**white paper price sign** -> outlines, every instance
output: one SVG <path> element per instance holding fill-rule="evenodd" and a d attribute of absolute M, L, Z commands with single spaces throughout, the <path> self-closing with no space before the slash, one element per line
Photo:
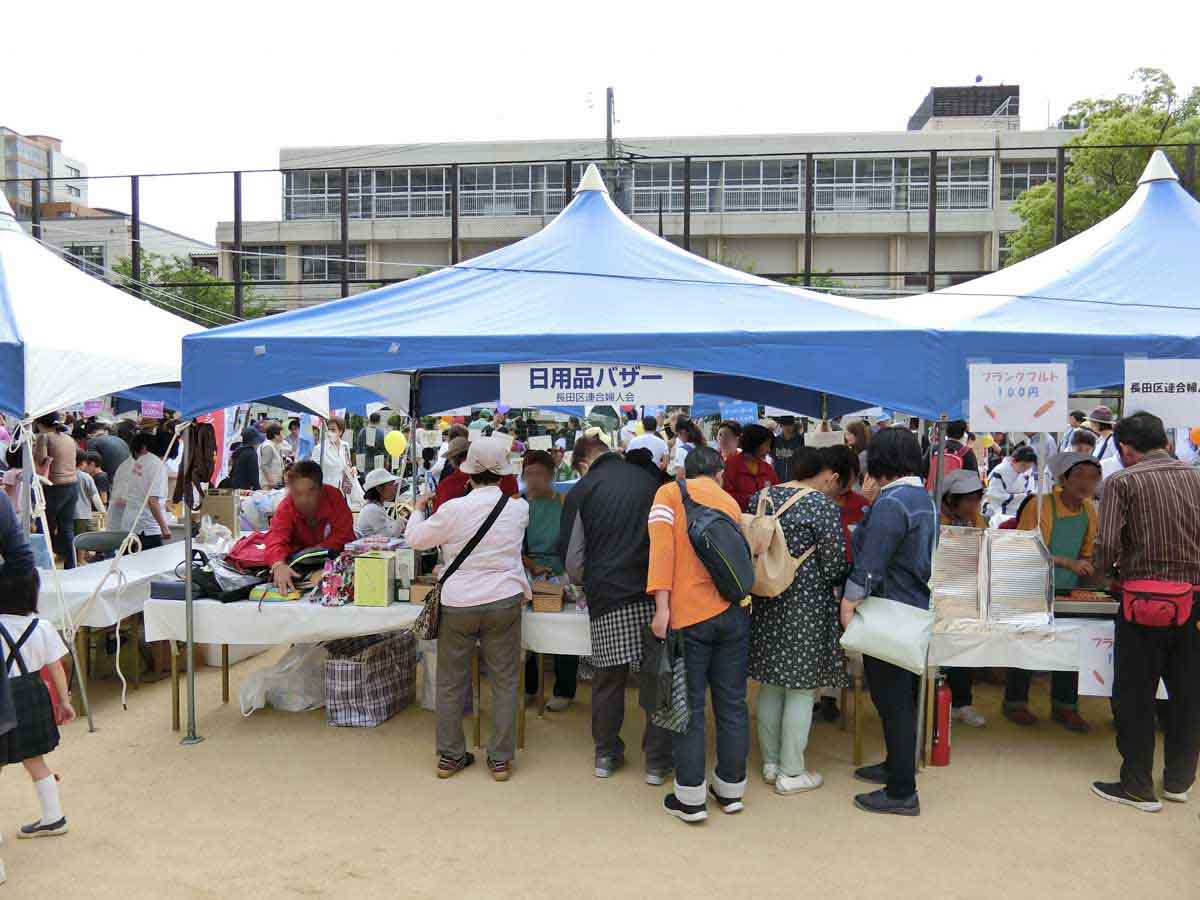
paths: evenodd
<path fill-rule="evenodd" d="M 1021 431 L 1030 432 L 1053 431 L 1068 413 L 1068 367 L 1062 363 L 992 364 L 969 364 L 969 411 L 971 428 L 976 431 Z"/>
<path fill-rule="evenodd" d="M 1200 426 L 1200 359 L 1127 359 L 1125 365 L 1125 408 L 1128 413 L 1150 412 L 1162 419 L 1165 426 L 1189 428 Z"/>
<path fill-rule="evenodd" d="M 1079 631 L 1079 694 L 1086 696 L 1111 696 L 1114 676 L 1113 654 L 1114 650 L 1114 624 L 1110 621 L 1080 620 Z M 1167 699 L 1165 685 L 1160 681 L 1157 691 L 1157 699 Z"/>
<path fill-rule="evenodd" d="M 513 407 L 538 407 L 589 404 L 658 405 L 672 404 L 689 405 L 693 402 L 693 375 L 692 371 L 630 364 L 554 363 L 502 364 L 500 368 L 500 402 Z"/>

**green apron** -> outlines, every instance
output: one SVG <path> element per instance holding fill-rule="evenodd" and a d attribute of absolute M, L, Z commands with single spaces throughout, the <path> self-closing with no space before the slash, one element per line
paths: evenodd
<path fill-rule="evenodd" d="M 1052 493 L 1049 498 L 1052 505 L 1053 526 L 1049 548 L 1051 555 L 1069 559 L 1078 559 L 1081 551 L 1088 526 L 1087 510 L 1083 507 L 1078 514 L 1059 517 L 1056 498 Z M 1072 590 L 1078 585 L 1079 577 L 1075 572 L 1056 565 L 1054 572 L 1054 586 L 1056 590 Z"/>
<path fill-rule="evenodd" d="M 539 499 L 526 498 L 530 508 L 530 516 L 525 539 L 525 553 L 535 562 L 550 569 L 554 575 L 561 575 L 564 571 L 563 563 L 556 552 L 560 526 L 562 503 L 557 497 Z"/>

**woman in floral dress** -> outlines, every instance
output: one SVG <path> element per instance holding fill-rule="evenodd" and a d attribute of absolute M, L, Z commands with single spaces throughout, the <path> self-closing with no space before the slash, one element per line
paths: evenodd
<path fill-rule="evenodd" d="M 816 691 L 823 687 L 848 687 L 845 656 L 839 644 L 838 601 L 833 590 L 841 585 L 849 571 L 839 510 L 826 493 L 837 479 L 818 450 L 803 447 L 793 459 L 795 480 L 765 489 L 769 508 L 780 509 L 796 492 L 804 492 L 779 518 L 793 559 L 799 559 L 811 548 L 815 548 L 799 568 L 790 587 L 775 598 L 753 598 L 749 675 L 761 683 L 757 701 L 758 736 L 764 758 L 763 777 L 783 795 L 812 790 L 824 783 L 821 775 L 806 768 L 805 757 Z M 750 499 L 749 508 L 756 511 L 760 493 Z"/>

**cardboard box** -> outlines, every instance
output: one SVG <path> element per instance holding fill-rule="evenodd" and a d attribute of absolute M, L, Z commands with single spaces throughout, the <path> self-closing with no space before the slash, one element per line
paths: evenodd
<path fill-rule="evenodd" d="M 436 580 L 427 577 L 423 577 L 416 580 L 412 585 L 409 591 L 409 599 L 411 603 L 424 604 L 428 595 L 436 585 Z"/>
<path fill-rule="evenodd" d="M 194 519 L 199 523 L 206 514 L 211 517 L 214 522 L 229 528 L 235 540 L 240 536 L 240 509 L 241 497 L 237 492 L 230 490 L 212 489 L 205 495 L 200 507 L 194 514 Z"/>
<path fill-rule="evenodd" d="M 383 607 L 392 602 L 395 596 L 395 569 L 396 563 L 394 551 L 374 551 L 370 553 L 354 558 L 354 605 L 360 606 Z"/>

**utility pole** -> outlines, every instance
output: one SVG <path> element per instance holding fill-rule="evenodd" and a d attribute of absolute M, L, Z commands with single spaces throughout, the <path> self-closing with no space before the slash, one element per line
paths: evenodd
<path fill-rule="evenodd" d="M 610 85 L 606 92 L 606 155 L 607 159 L 610 163 L 615 157 L 615 145 L 613 133 L 615 116 L 614 107 L 614 90 Z"/>

